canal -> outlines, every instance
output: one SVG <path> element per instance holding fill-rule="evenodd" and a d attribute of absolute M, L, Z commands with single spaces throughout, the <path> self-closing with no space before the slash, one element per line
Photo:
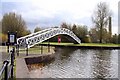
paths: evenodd
<path fill-rule="evenodd" d="M 55 53 L 55 59 L 52 61 L 46 64 L 43 63 L 37 64 L 28 65 L 28 68 L 30 73 L 30 77 L 33 78 L 118 78 L 118 50 L 98 50 L 86 49 L 82 49 L 64 48 L 57 48 L 56 52 Z"/>

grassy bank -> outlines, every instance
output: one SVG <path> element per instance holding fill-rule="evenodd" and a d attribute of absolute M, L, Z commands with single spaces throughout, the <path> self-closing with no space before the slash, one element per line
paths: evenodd
<path fill-rule="evenodd" d="M 91 46 L 102 47 L 120 47 L 120 44 L 116 44 L 108 43 L 104 44 L 106 43 L 83 43 L 79 44 L 69 43 L 60 43 L 54 42 L 50 42 L 50 45 L 58 45 L 71 46 L 89 46 L 93 47 Z M 40 44 L 49 44 L 46 42 L 42 43 Z"/>
<path fill-rule="evenodd" d="M 28 52 L 31 54 L 40 54 L 41 52 L 41 47 L 39 46 L 34 46 L 36 47 L 32 47 L 28 49 Z M 43 48 L 42 52 L 43 50 L 43 53 L 47 53 L 48 52 L 48 48 L 43 46 L 42 50 Z M 19 53 L 26 53 L 26 49 L 21 49 L 20 48 Z"/>
<path fill-rule="evenodd" d="M 36 54 L 40 54 L 41 50 L 41 46 L 36 46 L 38 45 L 35 46 L 28 49 L 29 53 Z M 7 55 L 7 46 L 0 46 L 0 52 L 6 53 Z M 43 46 L 42 49 L 43 53 L 48 53 L 48 47 L 47 46 Z M 24 48 L 19 48 L 19 53 L 26 53 L 26 49 Z M 11 45 L 9 50 L 12 50 L 13 46 L 12 47 Z M 50 49 L 53 49 L 55 47 L 50 47 Z"/>

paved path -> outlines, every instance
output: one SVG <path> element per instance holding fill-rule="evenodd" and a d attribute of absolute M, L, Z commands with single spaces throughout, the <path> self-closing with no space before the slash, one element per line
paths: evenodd
<path fill-rule="evenodd" d="M 24 58 L 17 58 L 16 61 L 16 78 L 30 78 L 29 73 L 29 71 L 25 62 Z"/>
<path fill-rule="evenodd" d="M 31 78 L 29 72 L 26 62 L 25 61 L 26 56 L 27 57 L 31 57 L 38 56 L 47 55 L 45 54 L 29 54 L 29 56 L 27 56 L 24 54 L 20 54 L 19 57 L 16 57 L 16 78 Z M 46 53 L 49 54 L 53 54 L 54 53 L 54 49 L 53 51 L 52 49 L 50 53 Z"/>

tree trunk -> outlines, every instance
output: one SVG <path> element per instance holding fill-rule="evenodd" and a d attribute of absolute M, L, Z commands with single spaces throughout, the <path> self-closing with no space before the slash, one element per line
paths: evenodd
<path fill-rule="evenodd" d="M 102 27 L 103 27 L 101 22 L 100 31 L 100 43 L 102 43 Z"/>

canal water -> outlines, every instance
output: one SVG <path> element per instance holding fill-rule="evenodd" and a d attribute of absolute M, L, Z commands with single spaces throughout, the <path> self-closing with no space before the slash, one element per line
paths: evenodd
<path fill-rule="evenodd" d="M 81 49 L 63 48 L 57 48 L 57 51 L 55 53 L 55 60 L 52 61 L 46 64 L 42 63 L 40 64 L 36 64 L 28 65 L 29 70 L 31 79 L 32 78 L 118 78 L 118 50 L 99 50 Z"/>

